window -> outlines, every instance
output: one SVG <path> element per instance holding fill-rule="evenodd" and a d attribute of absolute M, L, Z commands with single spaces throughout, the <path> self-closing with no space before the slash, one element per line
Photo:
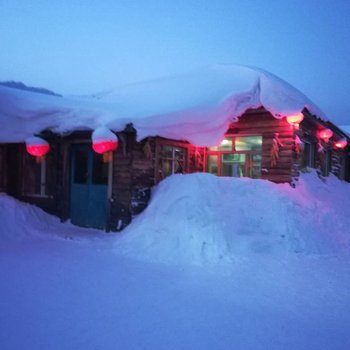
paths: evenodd
<path fill-rule="evenodd" d="M 35 196 L 47 196 L 46 190 L 47 168 L 47 163 L 45 157 L 34 157 L 24 152 L 24 167 L 23 186 L 22 191 L 24 195 Z"/>
<path fill-rule="evenodd" d="M 104 159 L 110 156 L 106 153 L 102 155 L 92 151 L 88 145 L 81 145 L 80 147 L 76 147 L 74 151 L 73 164 L 74 171 L 73 172 L 73 183 L 83 185 L 91 184 L 98 185 L 106 185 L 108 182 L 108 177 L 109 163 Z"/>
<path fill-rule="evenodd" d="M 301 167 L 304 168 L 310 167 L 313 168 L 315 167 L 315 143 L 312 142 L 302 141 L 302 148 L 301 163 Z"/>
<path fill-rule="evenodd" d="M 161 173 L 161 177 L 164 178 L 172 174 L 181 173 L 185 172 L 186 166 L 186 161 L 187 153 L 186 148 L 176 146 L 166 145 L 161 145 L 160 149 L 159 158 L 159 172 Z"/>
<path fill-rule="evenodd" d="M 324 151 L 324 154 L 321 167 L 322 169 L 322 175 L 325 176 L 329 176 L 329 175 L 331 171 L 332 163 L 332 152 L 329 148 Z"/>
<path fill-rule="evenodd" d="M 81 148 L 83 149 L 77 149 L 75 153 L 75 157 L 74 162 L 75 160 L 74 169 L 75 169 L 74 174 L 74 178 L 73 182 L 76 184 L 87 184 L 88 178 L 88 167 L 89 149 L 85 148 Z"/>
<path fill-rule="evenodd" d="M 107 154 L 98 154 L 95 152 L 93 152 L 92 176 L 92 184 L 108 185 L 108 177 L 109 163 L 105 161 L 104 162 L 104 157 L 109 155 Z"/>
<path fill-rule="evenodd" d="M 208 172 L 219 176 L 242 177 L 261 178 L 261 164 L 262 158 L 261 154 L 262 146 L 262 136 L 233 136 L 229 135 L 224 138 L 224 140 L 217 146 L 209 148 L 207 154 L 208 154 L 207 163 Z"/>

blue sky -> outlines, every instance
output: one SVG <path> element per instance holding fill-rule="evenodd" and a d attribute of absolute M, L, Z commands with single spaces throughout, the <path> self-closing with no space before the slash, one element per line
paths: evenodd
<path fill-rule="evenodd" d="M 158 0 L 120 1 L 116 0 L 84 1 L 65 0 L 39 1 L 0 0 L 0 80 L 18 80 L 30 85 L 45 87 L 63 94 L 85 94 L 137 81 L 175 74 L 213 63 L 253 65 L 267 70 L 284 79 L 304 93 L 324 111 L 330 119 L 339 124 L 350 124 L 350 98 L 349 94 L 350 76 L 349 58 L 350 54 L 350 0 L 264 0 L 241 1 L 231 0 L 202 1 L 186 0 Z"/>

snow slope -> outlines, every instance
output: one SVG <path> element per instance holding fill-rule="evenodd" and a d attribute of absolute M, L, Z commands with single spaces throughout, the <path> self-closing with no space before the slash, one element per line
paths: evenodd
<path fill-rule="evenodd" d="M 65 133 L 73 130 L 90 129 L 105 126 L 115 131 L 123 130 L 128 123 L 132 123 L 137 130 L 139 139 L 156 135 L 176 139 L 184 139 L 198 146 L 210 146 L 216 144 L 222 137 L 231 121 L 235 121 L 246 109 L 263 106 L 277 118 L 298 113 L 305 107 L 319 117 L 324 117 L 323 113 L 304 95 L 286 82 L 263 70 L 244 66 L 231 66 L 213 65 L 182 75 L 131 85 L 84 97 L 57 97 L 23 91 L 0 86 L 0 142 L 21 142 L 34 134 L 46 129 L 50 129 L 58 133 Z"/>

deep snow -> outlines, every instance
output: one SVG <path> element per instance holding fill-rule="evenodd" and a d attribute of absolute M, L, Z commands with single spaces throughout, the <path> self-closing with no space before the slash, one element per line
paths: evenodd
<path fill-rule="evenodd" d="M 244 178 L 222 178 L 209 174 L 174 175 L 162 181 L 154 191 L 152 201 L 146 210 L 138 216 L 130 226 L 123 231 L 121 239 L 116 242 L 115 250 L 135 257 L 139 256 L 143 259 L 147 256 L 150 260 L 177 263 L 213 264 L 236 261 L 237 256 L 246 256 L 252 254 L 263 254 L 282 255 L 299 253 L 308 254 L 348 254 L 350 247 L 350 207 L 346 204 L 350 195 L 350 184 L 342 182 L 333 175 L 322 181 L 314 171 L 302 176 L 295 189 L 288 184 L 275 184 L 269 181 Z"/>
<path fill-rule="evenodd" d="M 164 181 L 155 189 L 150 206 L 121 234 L 104 234 L 100 231 L 77 228 L 68 223 L 63 224 L 33 206 L 21 203 L 5 195 L 0 195 L 0 346 L 1 350 L 32 349 L 170 349 L 343 350 L 350 348 L 350 309 L 349 206 L 345 204 L 349 197 L 350 185 L 332 177 L 323 182 L 313 173 L 303 175 L 296 188 L 257 180 L 219 178 L 205 174 L 174 176 Z"/>
<path fill-rule="evenodd" d="M 312 113 L 322 118 L 326 117 L 310 100 L 294 87 L 270 73 L 253 67 L 230 65 L 213 65 L 181 75 L 122 87 L 85 97 L 59 97 L 29 92 L 0 86 L 0 142 L 21 142 L 46 128 L 61 134 L 82 129 L 89 130 L 104 126 L 116 131 L 122 131 L 128 123 L 132 123 L 137 131 L 139 140 L 147 136 L 162 136 L 168 138 L 186 140 L 198 146 L 211 146 L 217 144 L 222 138 L 230 123 L 237 120 L 247 109 L 263 106 L 277 118 L 299 113 L 306 107 Z"/>

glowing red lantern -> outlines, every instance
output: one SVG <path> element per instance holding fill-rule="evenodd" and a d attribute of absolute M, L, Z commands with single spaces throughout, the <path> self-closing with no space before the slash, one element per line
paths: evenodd
<path fill-rule="evenodd" d="M 324 129 L 319 132 L 319 137 L 325 141 L 327 144 L 329 140 L 333 135 L 333 131 L 329 129 Z"/>
<path fill-rule="evenodd" d="M 301 113 L 299 113 L 299 114 L 287 116 L 287 122 L 298 129 L 299 127 L 299 125 L 304 118 L 304 115 Z"/>
<path fill-rule="evenodd" d="M 344 137 L 343 139 L 341 139 L 335 142 L 334 145 L 336 148 L 341 149 L 345 148 L 346 147 L 348 142 L 347 141 Z"/>
<path fill-rule="evenodd" d="M 93 150 L 97 153 L 102 154 L 107 152 L 116 150 L 118 146 L 118 142 L 112 141 L 102 141 L 94 143 L 93 142 L 92 148 L 93 146 Z"/>
<path fill-rule="evenodd" d="M 95 130 L 92 134 L 92 143 L 93 141 L 92 147 L 95 152 L 101 154 L 112 151 L 115 151 L 118 147 L 118 139 L 116 135 L 107 128 L 105 127 L 100 127 Z"/>
<path fill-rule="evenodd" d="M 26 149 L 29 154 L 33 156 L 40 157 L 41 157 L 48 153 L 50 149 L 50 146 L 47 141 L 39 137 L 31 137 L 27 139 L 26 138 L 25 144 L 26 142 Z"/>

